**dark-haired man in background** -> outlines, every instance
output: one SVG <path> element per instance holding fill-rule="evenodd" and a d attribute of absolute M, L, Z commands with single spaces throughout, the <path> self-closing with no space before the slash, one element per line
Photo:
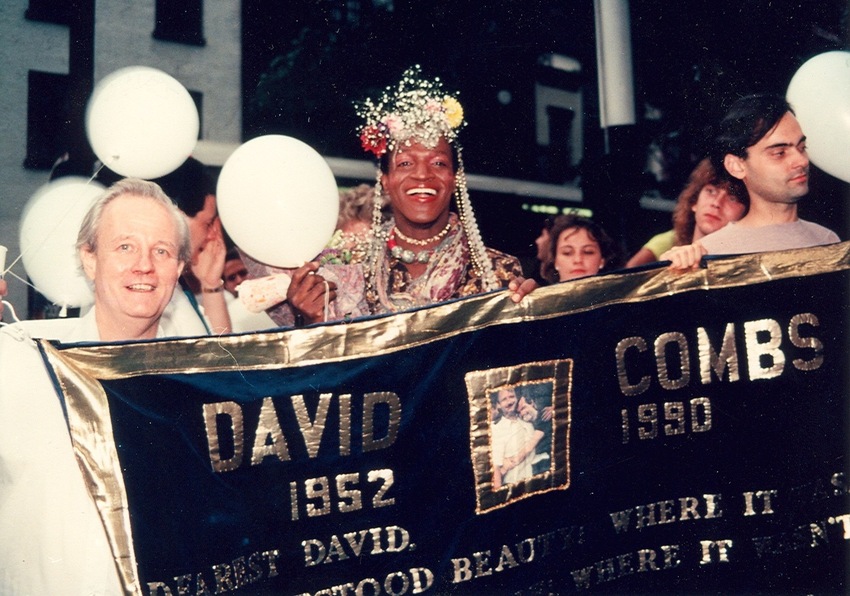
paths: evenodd
<path fill-rule="evenodd" d="M 749 198 L 749 209 L 744 217 L 690 245 L 675 247 L 661 256 L 661 260 L 670 260 L 674 269 L 696 267 L 703 255 L 743 254 L 811 247 L 839 242 L 839 237 L 832 231 L 818 224 L 799 219 L 797 202 L 809 192 L 809 161 L 806 151 L 806 138 L 792 108 L 784 98 L 777 95 L 761 94 L 743 97 L 735 102 L 720 123 L 711 157 L 715 167 L 733 183 L 744 187 Z"/>

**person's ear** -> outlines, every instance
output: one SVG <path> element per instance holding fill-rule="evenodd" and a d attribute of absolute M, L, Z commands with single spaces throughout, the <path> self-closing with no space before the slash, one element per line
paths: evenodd
<path fill-rule="evenodd" d="M 80 250 L 79 254 L 84 273 L 89 280 L 93 282 L 95 278 L 96 266 L 96 254 L 88 246 L 84 246 Z"/>
<path fill-rule="evenodd" d="M 732 154 L 726 154 L 723 162 L 724 166 L 728 173 L 737 179 L 741 180 L 744 178 L 746 170 L 743 158 Z"/>
<path fill-rule="evenodd" d="M 178 273 L 177 277 L 179 278 L 182 274 L 184 270 L 186 263 L 184 262 L 179 262 L 178 264 L 177 273 Z"/>

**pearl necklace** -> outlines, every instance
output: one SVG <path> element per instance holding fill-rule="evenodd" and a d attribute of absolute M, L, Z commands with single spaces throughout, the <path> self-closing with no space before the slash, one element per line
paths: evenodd
<path fill-rule="evenodd" d="M 432 237 L 420 240 L 408 237 L 399 230 L 397 226 L 393 226 L 392 235 L 396 235 L 405 242 L 417 246 L 426 246 L 440 240 L 447 235 L 451 228 L 452 221 L 450 217 L 445 227 L 439 233 Z"/>

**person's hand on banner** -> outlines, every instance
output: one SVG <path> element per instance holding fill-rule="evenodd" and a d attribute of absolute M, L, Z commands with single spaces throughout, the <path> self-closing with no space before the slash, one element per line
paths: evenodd
<path fill-rule="evenodd" d="M 538 287 L 537 282 L 533 279 L 526 279 L 522 277 L 517 277 L 510 281 L 509 286 L 511 292 L 511 300 L 516 303 L 518 303 L 528 294 Z"/>
<path fill-rule="evenodd" d="M 680 270 L 694 269 L 698 267 L 702 259 L 708 252 L 698 240 L 692 244 L 674 247 L 662 254 L 659 258 L 660 261 L 670 261 L 669 269 Z"/>

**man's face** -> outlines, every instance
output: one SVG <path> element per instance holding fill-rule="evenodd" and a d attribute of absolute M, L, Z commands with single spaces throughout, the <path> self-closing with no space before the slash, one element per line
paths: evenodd
<path fill-rule="evenodd" d="M 499 409 L 504 416 L 511 417 L 515 416 L 517 413 L 517 398 L 513 389 L 503 389 L 499 391 L 497 400 Z"/>
<path fill-rule="evenodd" d="M 248 276 L 248 272 L 241 258 L 233 258 L 225 262 L 223 272 L 224 288 L 236 297 L 237 295 L 236 289 Z"/>
<path fill-rule="evenodd" d="M 187 221 L 189 226 L 192 257 L 192 262 L 195 262 L 199 253 L 204 248 L 215 232 L 215 226 L 218 220 L 216 201 L 215 195 L 207 195 L 205 198 L 204 207 L 192 217 L 187 217 Z"/>
<path fill-rule="evenodd" d="M 403 233 L 416 237 L 416 231 L 420 230 L 428 235 L 432 235 L 431 229 L 442 229 L 448 220 L 449 206 L 455 185 L 455 174 L 452 159 L 451 146 L 442 137 L 435 147 L 430 149 L 419 143 L 413 141 L 409 147 L 403 145 L 394 151 L 390 158 L 388 172 L 382 176 L 382 184 L 390 197 L 395 221 Z"/>
<path fill-rule="evenodd" d="M 808 193 L 808 182 L 809 160 L 806 152 L 805 137 L 795 116 L 788 111 L 774 128 L 757 143 L 747 149 L 747 159 L 740 160 L 741 168 L 739 178 L 743 180 L 749 192 L 751 201 L 760 199 L 772 203 L 795 203 Z"/>
<path fill-rule="evenodd" d="M 86 276 L 94 282 L 96 313 L 101 339 L 138 339 L 155 336 L 160 316 L 170 300 L 184 265 L 178 261 L 179 235 L 177 227 L 166 207 L 149 198 L 133 195 L 124 195 L 116 198 L 104 207 L 97 235 L 97 251 L 93 253 L 84 248 L 80 253 Z"/>

